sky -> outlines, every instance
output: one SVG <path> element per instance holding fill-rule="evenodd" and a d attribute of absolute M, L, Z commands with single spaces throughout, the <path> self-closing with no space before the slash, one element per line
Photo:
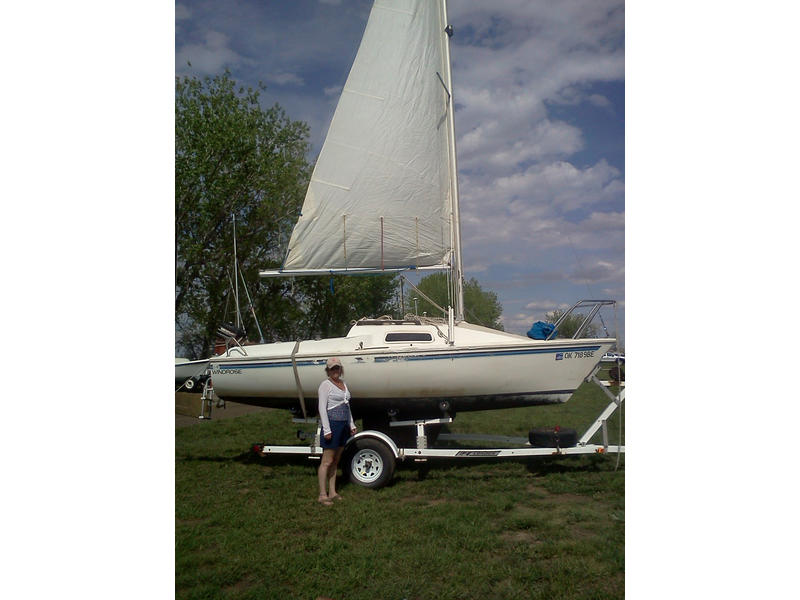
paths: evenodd
<path fill-rule="evenodd" d="M 448 4 L 449 19 L 456 32 L 451 41 L 464 274 L 499 295 L 505 330 L 523 334 L 553 309 L 566 309 L 580 298 L 618 300 L 618 309 L 603 309 L 605 325 L 612 336 L 615 322 L 624 347 L 625 267 L 625 4 L 619 0 L 517 1 L 451 0 Z M 266 107 L 277 101 L 292 119 L 307 122 L 311 130 L 311 160 L 316 158 L 365 27 L 371 4 L 365 0 L 302 0 L 289 2 L 243 0 L 227 3 L 198 1 L 175 4 L 175 74 L 211 77 L 228 69 L 237 82 L 253 86 L 262 81 L 267 86 L 260 99 Z"/>

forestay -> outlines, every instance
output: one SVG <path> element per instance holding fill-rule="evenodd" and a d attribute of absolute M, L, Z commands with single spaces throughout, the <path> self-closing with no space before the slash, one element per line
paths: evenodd
<path fill-rule="evenodd" d="M 440 3 L 429 0 L 377 0 L 372 9 L 359 50 L 346 82 L 312 176 L 300 216 L 291 237 L 283 271 L 390 269 L 440 267 L 449 264 L 452 245 L 451 166 L 449 154 L 449 102 L 445 24 Z"/>

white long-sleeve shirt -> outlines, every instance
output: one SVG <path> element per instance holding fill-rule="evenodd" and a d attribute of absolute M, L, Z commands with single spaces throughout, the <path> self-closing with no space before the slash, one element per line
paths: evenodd
<path fill-rule="evenodd" d="M 349 390 L 344 382 L 345 390 L 341 390 L 328 379 L 325 379 L 320 385 L 318 391 L 318 414 L 323 426 L 323 435 L 331 433 L 331 429 L 330 425 L 328 412 L 344 412 L 345 409 L 349 419 L 350 429 L 355 428 L 352 414 L 349 408 L 349 401 L 351 396 Z"/>

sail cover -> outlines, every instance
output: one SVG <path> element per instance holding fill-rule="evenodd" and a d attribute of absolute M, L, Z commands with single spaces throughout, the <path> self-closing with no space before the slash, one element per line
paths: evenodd
<path fill-rule="evenodd" d="M 343 90 L 311 178 L 300 217 L 291 236 L 283 271 L 419 268 L 446 264 L 451 246 L 451 210 L 448 147 L 448 92 L 445 86 L 445 26 L 440 3 L 429 0 L 375 0 L 363 38 Z"/>

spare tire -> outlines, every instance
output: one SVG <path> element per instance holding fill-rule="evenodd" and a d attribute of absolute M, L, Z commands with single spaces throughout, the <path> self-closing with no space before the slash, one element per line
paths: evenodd
<path fill-rule="evenodd" d="M 560 448 L 573 447 L 577 445 L 578 439 L 576 430 L 567 428 L 553 427 L 555 428 L 534 428 L 529 431 L 529 440 L 531 445 L 535 447 L 546 448 Z"/>

